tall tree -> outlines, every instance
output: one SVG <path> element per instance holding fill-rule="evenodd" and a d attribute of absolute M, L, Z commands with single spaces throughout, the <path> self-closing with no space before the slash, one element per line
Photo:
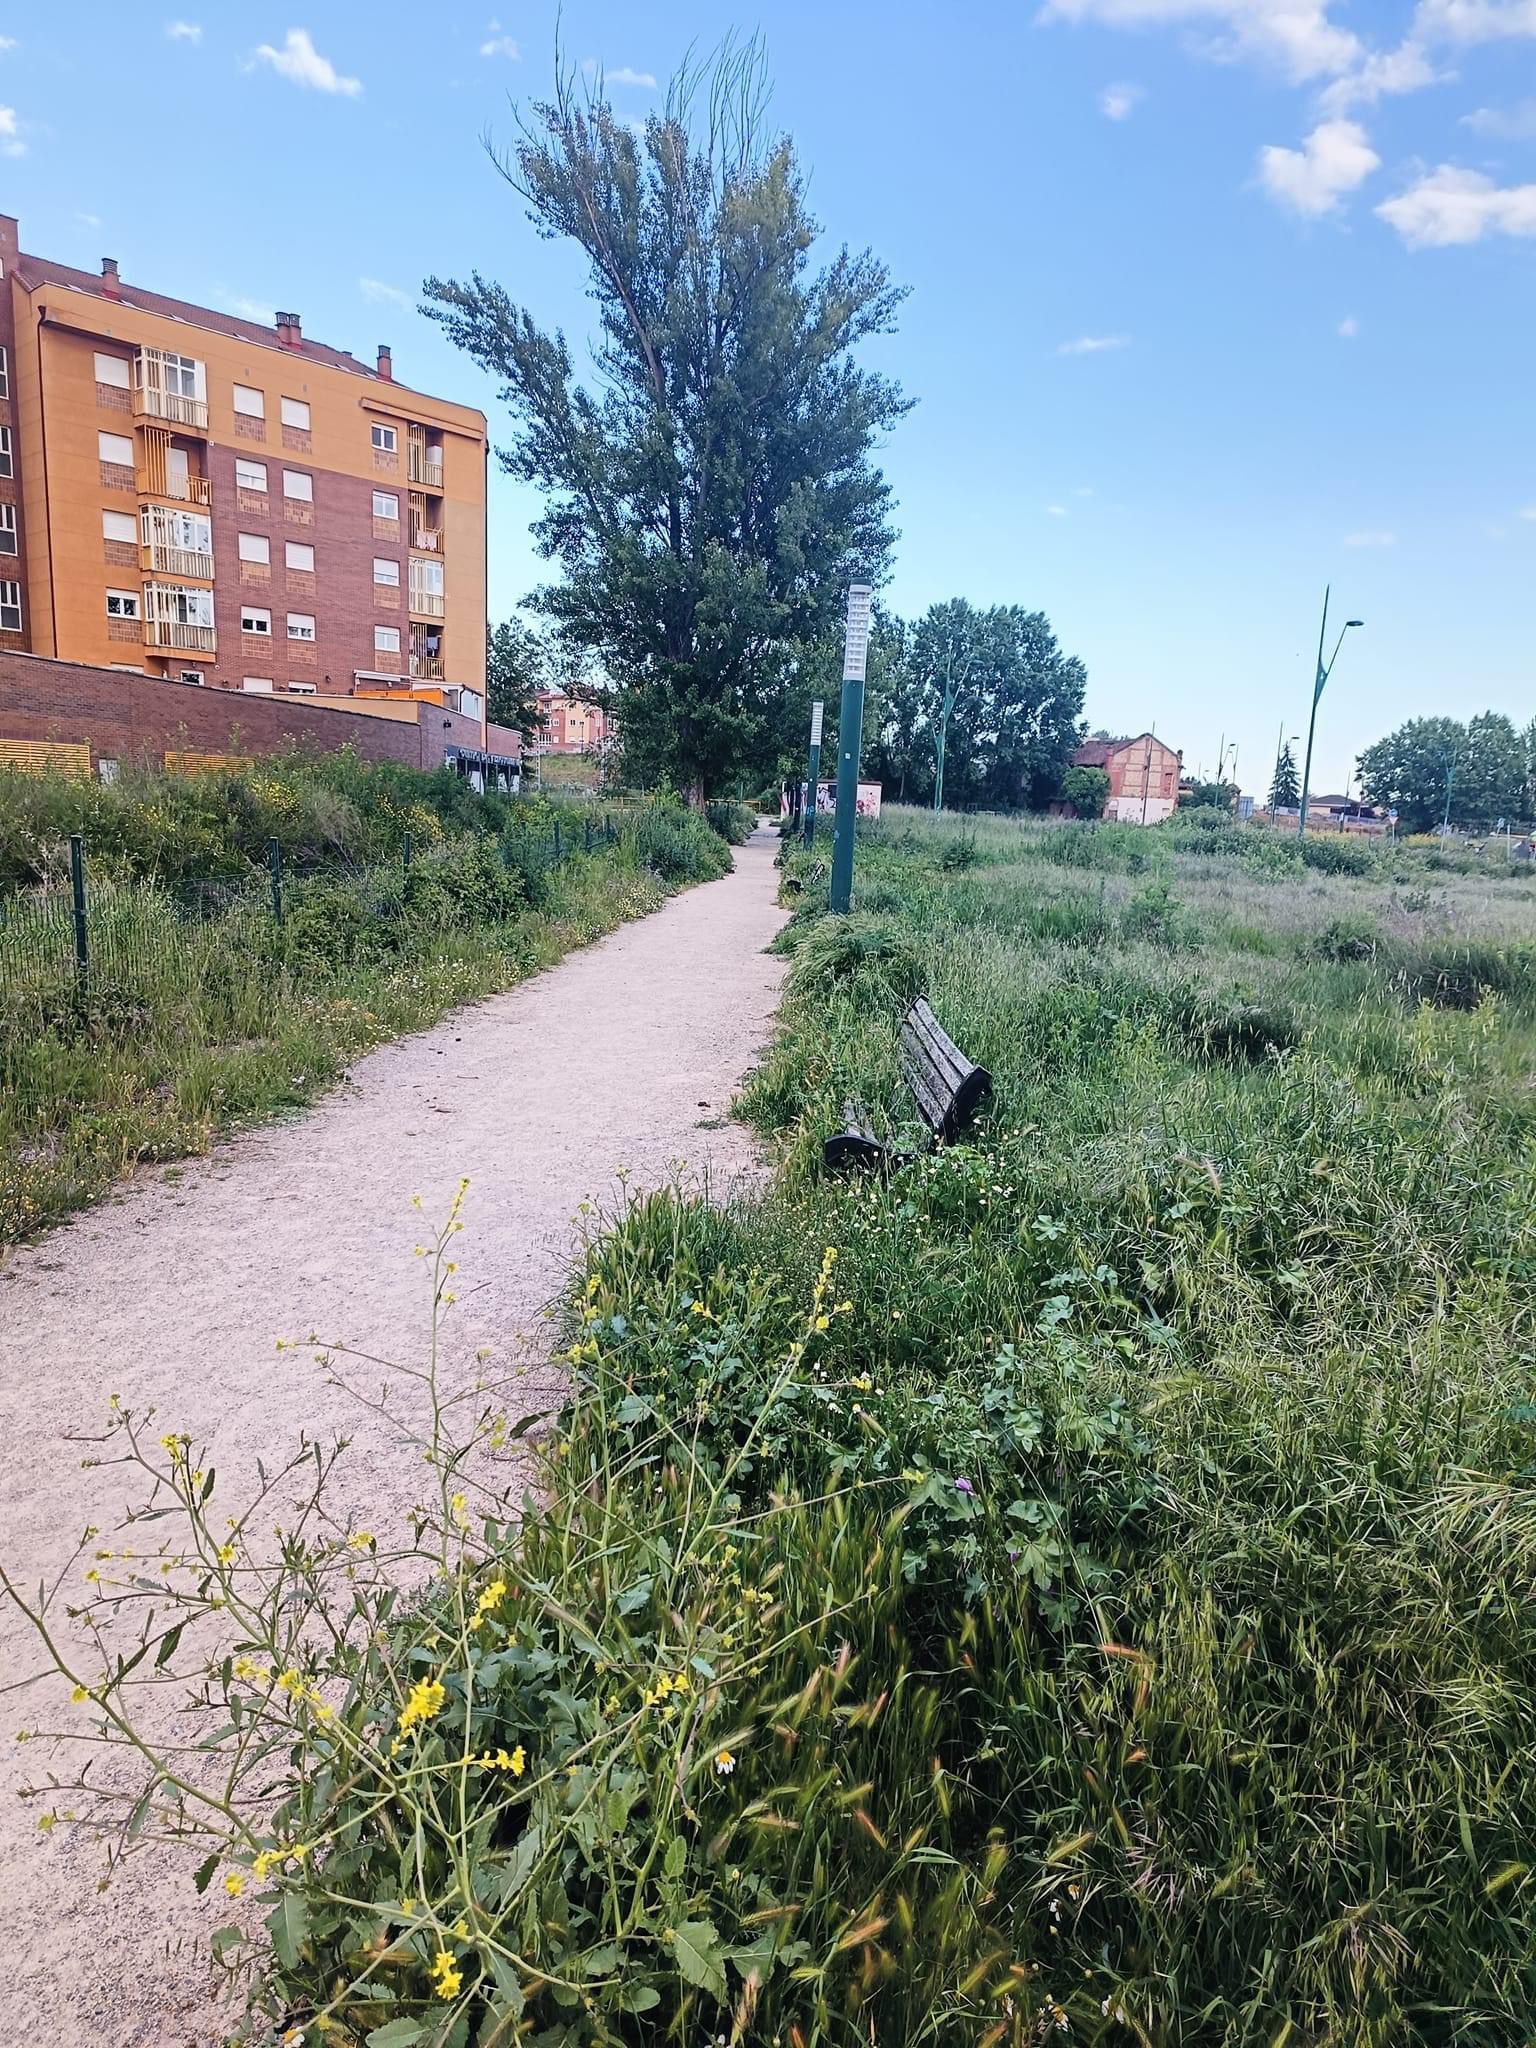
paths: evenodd
<path fill-rule="evenodd" d="M 1277 809 L 1294 809 L 1298 807 L 1300 798 L 1299 778 L 1292 746 L 1287 742 L 1278 758 L 1269 794 L 1269 806 L 1272 815 Z"/>
<path fill-rule="evenodd" d="M 546 643 L 521 620 L 513 618 L 495 627 L 489 635 L 487 667 L 487 705 L 490 721 L 519 731 L 525 745 L 532 746 L 544 722 L 537 702 L 539 692 L 561 686 L 555 676 Z"/>
<path fill-rule="evenodd" d="M 1485 711 L 1464 724 L 1447 716 L 1409 720 L 1360 754 L 1358 764 L 1362 792 L 1370 803 L 1398 809 L 1400 828 L 1406 832 L 1430 831 L 1440 825 L 1448 809 L 1451 823 L 1479 829 L 1491 827 L 1499 817 L 1514 818 L 1524 813 L 1527 787 L 1527 741 L 1504 715 Z"/>
<path fill-rule="evenodd" d="M 902 770 L 910 799 L 929 802 L 937 796 L 941 741 L 944 802 L 1003 808 L 1038 807 L 1057 792 L 1077 741 L 1087 673 L 1079 659 L 1062 655 L 1045 615 L 1016 606 L 995 606 L 983 612 L 960 598 L 936 605 L 909 630 L 905 655 L 887 700 L 880 739 L 883 763 Z"/>
<path fill-rule="evenodd" d="M 809 257 L 817 236 L 791 142 L 765 133 L 766 72 L 757 43 L 723 50 L 707 71 L 685 65 L 641 136 L 611 110 L 599 79 L 586 87 L 558 61 L 553 97 L 533 108 L 511 153 L 494 158 L 543 237 L 573 242 L 585 259 L 597 312 L 596 388 L 578 382 L 564 333 L 545 331 L 494 282 L 427 280 L 428 309 L 457 344 L 499 378 L 516 427 L 504 467 L 550 494 L 535 534 L 563 575 L 534 598 L 568 643 L 597 652 L 616 685 L 627 759 L 640 774 L 716 788 L 749 766 L 769 767 L 781 744 L 784 695 L 797 655 L 826 630 L 853 575 L 880 580 L 891 552 L 890 493 L 872 458 L 876 439 L 908 409 L 896 384 L 858 365 L 861 344 L 891 330 L 901 295 L 873 256 L 842 251 L 814 272 Z"/>

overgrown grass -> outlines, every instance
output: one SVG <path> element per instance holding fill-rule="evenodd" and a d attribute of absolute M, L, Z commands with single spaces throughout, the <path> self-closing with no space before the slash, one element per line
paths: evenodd
<path fill-rule="evenodd" d="M 1383 2048 L 1413 2042 L 1508 2048 L 1536 2030 L 1536 1628 L 1529 1591 L 1536 1562 L 1536 1000 L 1522 933 L 1446 943 L 1400 900 L 1420 884 L 1403 866 L 1278 883 L 1239 846 L 1194 854 L 1161 834 L 967 820 L 977 860 L 945 861 L 951 827 L 897 816 L 861 845 L 857 915 L 834 924 L 805 891 L 784 941 L 794 960 L 779 1040 L 745 1097 L 780 1162 L 767 1197 L 723 1212 L 677 1191 L 635 1197 L 592 1244 L 568 1311 L 575 1393 L 518 1534 L 504 1495 L 478 1496 L 469 1454 L 430 1441 L 435 1602 L 400 1621 L 395 1564 L 348 1588 L 340 1638 L 297 1598 L 245 1618 L 258 1676 L 234 1681 L 253 1757 L 286 1754 L 274 1818 L 264 1763 L 237 1814 L 202 1816 L 217 1855 L 264 1879 L 273 1940 L 263 1993 L 274 2020 L 373 2048 L 503 2043 L 1022 2044 L 1070 2036 L 1156 2048 Z M 970 1139 L 883 1178 L 827 1182 L 819 1146 L 853 1093 L 898 1137 L 916 1139 L 898 1076 L 901 1007 L 919 983 L 959 1042 L 996 1075 L 996 1105 Z M 286 1560 L 292 1586 L 319 1589 L 347 1534 L 318 1525 Z M 173 1448 L 163 1479 L 197 1526 L 196 1447 Z M 197 1616 L 239 1583 L 244 1556 L 206 1572 Z M 126 1695 L 109 1659 L 86 1699 L 109 1718 Z M 430 1716 L 405 1717 L 414 1682 L 442 1688 Z"/>
<path fill-rule="evenodd" d="M 13 1242 L 106 1192 L 129 1167 L 202 1151 L 220 1131 L 311 1101 L 368 1048 L 514 983 L 661 901 L 673 888 L 729 870 L 722 839 L 680 808 L 655 804 L 615 814 L 616 838 L 587 850 L 586 820 L 546 804 L 479 798 L 448 775 L 425 776 L 326 757 L 269 761 L 235 776 L 132 776 L 109 788 L 0 772 L 0 868 L 19 881 L 0 905 L 0 1243 Z M 61 832 L 88 834 L 91 968 L 82 984 L 73 971 L 67 896 L 44 883 L 68 868 Z M 276 836 L 289 859 L 282 926 L 272 916 L 265 847 Z M 563 830 L 562 860 L 551 858 L 557 824 Z M 219 879 L 190 892 L 189 874 Z M 402 859 L 406 832 L 415 844 L 409 868 Z"/>

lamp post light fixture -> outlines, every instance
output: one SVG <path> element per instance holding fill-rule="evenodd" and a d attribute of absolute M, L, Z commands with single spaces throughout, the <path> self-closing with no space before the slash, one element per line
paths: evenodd
<path fill-rule="evenodd" d="M 1323 691 L 1338 657 L 1343 639 L 1349 630 L 1363 626 L 1364 620 L 1348 619 L 1341 630 L 1332 655 L 1325 664 L 1323 657 L 1326 638 L 1328 608 L 1331 586 L 1326 586 L 1320 633 L 1315 682 L 1310 714 L 1301 791 L 1298 827 L 1298 839 L 1306 833 L 1310 791 L 1310 780 L 1317 710 Z"/>

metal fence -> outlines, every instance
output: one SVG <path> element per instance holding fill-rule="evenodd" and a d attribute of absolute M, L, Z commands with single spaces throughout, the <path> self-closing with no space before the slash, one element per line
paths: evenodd
<path fill-rule="evenodd" d="M 214 976 L 227 979 L 232 959 L 249 968 L 284 963 L 283 927 L 303 889 L 320 881 L 342 887 L 364 917 L 399 917 L 416 853 L 411 834 L 405 833 L 398 861 L 376 866 L 293 865 L 276 840 L 269 842 L 264 870 L 172 880 L 93 877 L 82 837 L 71 837 L 68 880 L 25 890 L 0 901 L 0 1029 L 30 1032 L 85 1009 L 149 1003 L 174 994 L 193 994 Z M 612 815 L 581 821 L 515 821 L 496 843 L 503 861 L 536 888 L 539 880 L 579 851 L 590 854 L 612 845 L 618 836 Z"/>

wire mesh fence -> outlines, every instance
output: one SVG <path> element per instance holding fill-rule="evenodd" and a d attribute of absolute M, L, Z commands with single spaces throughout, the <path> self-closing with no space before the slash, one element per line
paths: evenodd
<path fill-rule="evenodd" d="M 362 919 L 399 918 L 416 854 L 408 833 L 397 861 L 372 866 L 294 865 L 285 860 L 278 842 L 270 842 L 265 871 L 174 879 L 122 879 L 92 874 L 82 838 L 70 840 L 70 877 L 0 898 L 0 1031 L 29 1033 L 81 1011 L 160 1003 L 170 996 L 195 996 L 212 981 L 227 981 L 233 961 L 245 971 L 294 964 L 284 943 L 285 923 L 316 885 L 330 885 L 332 904 L 343 900 Z M 581 821 L 517 820 L 497 843 L 501 860 L 522 875 L 531 897 L 545 877 L 576 853 L 597 853 L 619 837 L 611 815 Z"/>

